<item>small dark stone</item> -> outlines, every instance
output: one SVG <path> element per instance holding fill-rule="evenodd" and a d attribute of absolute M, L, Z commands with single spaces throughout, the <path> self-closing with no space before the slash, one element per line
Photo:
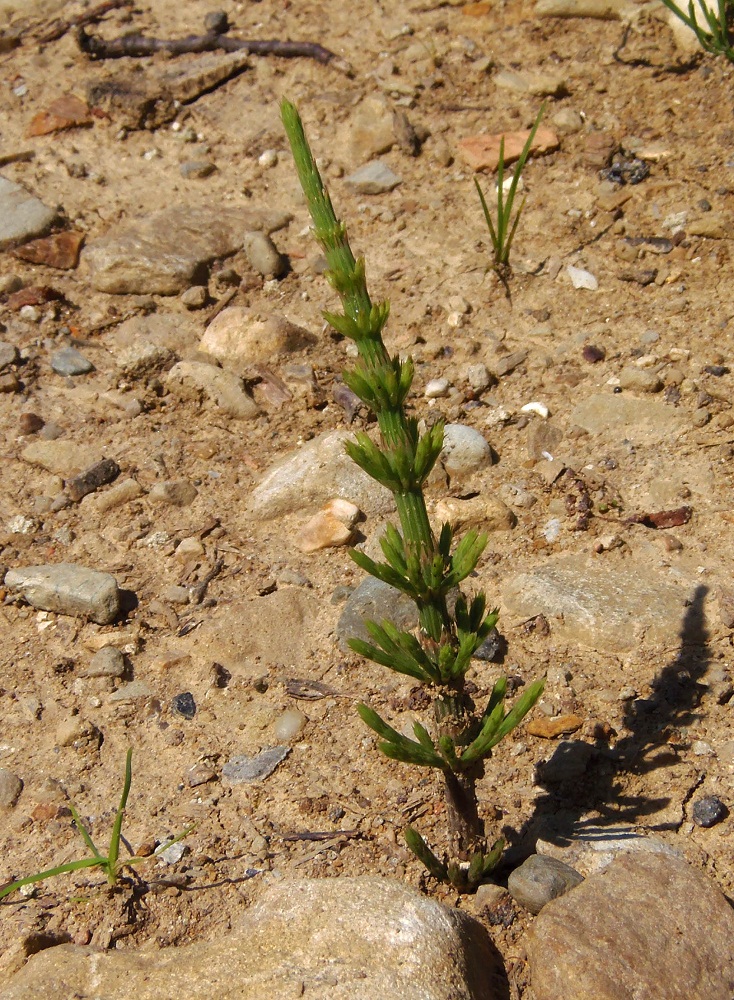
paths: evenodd
<path fill-rule="evenodd" d="M 604 349 L 590 344 L 583 347 L 582 355 L 584 360 L 590 363 L 596 363 L 605 360 L 605 353 Z"/>
<path fill-rule="evenodd" d="M 725 804 L 716 796 L 706 796 L 699 799 L 693 804 L 692 817 L 695 824 L 701 827 L 707 828 L 715 825 L 725 819 L 728 814 L 728 810 Z"/>
<path fill-rule="evenodd" d="M 228 31 L 230 26 L 227 15 L 224 11 L 218 10 L 209 12 L 204 19 L 204 25 L 207 32 L 219 35 L 224 34 Z"/>
<path fill-rule="evenodd" d="M 708 365 L 704 366 L 703 371 L 705 373 L 716 377 L 720 377 L 729 373 L 729 368 L 723 365 L 717 365 Z"/>
<path fill-rule="evenodd" d="M 621 394 L 623 389 L 619 386 L 615 386 L 613 390 L 614 395 L 615 394 Z"/>
<path fill-rule="evenodd" d="M 172 711 L 176 714 L 181 716 L 186 719 L 192 719 L 196 713 L 196 705 L 193 695 L 189 692 L 185 692 L 175 696 L 172 700 L 171 705 Z"/>
<path fill-rule="evenodd" d="M 44 420 L 38 415 L 32 412 L 22 413 L 19 419 L 19 433 L 24 436 L 36 433 L 44 426 Z"/>
<path fill-rule="evenodd" d="M 502 658 L 497 655 L 502 651 L 503 640 L 501 634 L 494 627 L 487 637 L 473 654 L 475 658 L 487 661 L 493 661 Z"/>

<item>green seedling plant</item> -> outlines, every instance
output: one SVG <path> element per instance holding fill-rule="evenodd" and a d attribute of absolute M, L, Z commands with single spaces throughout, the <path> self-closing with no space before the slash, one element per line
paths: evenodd
<path fill-rule="evenodd" d="M 495 223 L 478 179 L 474 176 L 474 181 L 482 207 L 492 246 L 492 268 L 505 285 L 510 273 L 510 253 L 516 232 L 525 204 L 524 197 L 513 217 L 513 211 L 518 185 L 546 106 L 542 106 L 537 116 L 514 170 L 509 189 L 505 195 L 504 186 L 505 163 L 504 150 L 504 135 L 500 140 L 497 183 L 497 219 Z"/>
<path fill-rule="evenodd" d="M 110 886 L 115 887 L 120 880 L 123 869 L 148 861 L 159 855 L 173 844 L 183 839 L 193 830 L 193 826 L 188 828 L 173 838 L 169 839 L 155 850 L 151 855 L 120 858 L 120 845 L 123 840 L 122 829 L 123 820 L 132 781 L 132 748 L 127 751 L 124 783 L 121 799 L 114 820 L 107 854 L 103 855 L 97 848 L 82 821 L 76 808 L 70 804 L 73 821 L 92 856 L 63 864 L 19 879 L 0 887 L 0 900 L 24 886 L 45 880 L 63 874 L 88 868 L 100 868 L 104 873 Z"/>
<path fill-rule="evenodd" d="M 357 707 L 362 720 L 378 735 L 381 752 L 395 760 L 437 770 L 443 775 L 450 853 L 439 858 L 414 828 L 405 830 L 406 843 L 433 876 L 463 891 L 474 889 L 496 866 L 504 849 L 501 838 L 488 845 L 478 807 L 476 783 L 493 748 L 518 725 L 540 696 L 544 681 L 532 683 L 509 711 L 505 709 L 506 678 L 497 680 L 484 711 L 476 711 L 464 685 L 473 655 L 495 626 L 499 612 L 487 611 L 485 595 L 479 593 L 468 601 L 457 588 L 475 570 L 488 538 L 473 529 L 454 545 L 453 529 L 447 522 L 435 536 L 429 521 L 423 487 L 443 448 L 443 424 L 439 421 L 420 434 L 417 420 L 405 411 L 414 373 L 412 360 L 389 355 L 381 335 L 388 318 L 389 302 L 372 302 L 367 289 L 364 260 L 354 258 L 344 224 L 337 218 L 310 149 L 299 114 L 292 104 L 284 100 L 280 110 L 313 223 L 313 232 L 324 252 L 328 266 L 326 277 L 341 299 L 343 313 L 324 313 L 325 318 L 336 332 L 354 341 L 359 353 L 354 368 L 344 373 L 344 382 L 374 412 L 380 433 L 379 445 L 362 431 L 346 447 L 352 460 L 393 494 L 401 528 L 389 525 L 380 543 L 385 560 L 379 563 L 357 549 L 350 552 L 354 562 L 368 573 L 411 597 L 417 606 L 419 625 L 415 633 L 401 630 L 388 620 L 366 623 L 371 642 L 353 637 L 349 646 L 361 656 L 420 682 L 433 691 L 434 718 L 431 732 L 418 721 L 413 725 L 414 740 L 393 728 L 365 703 Z"/>
<path fill-rule="evenodd" d="M 715 55 L 725 55 L 730 62 L 734 63 L 734 0 L 717 0 L 717 7 L 709 7 L 705 2 L 696 7 L 693 0 L 689 0 L 688 9 L 683 9 L 672 0 L 662 0 L 666 7 L 691 29 L 705 51 Z M 704 16 L 705 26 L 698 23 L 697 12 Z"/>

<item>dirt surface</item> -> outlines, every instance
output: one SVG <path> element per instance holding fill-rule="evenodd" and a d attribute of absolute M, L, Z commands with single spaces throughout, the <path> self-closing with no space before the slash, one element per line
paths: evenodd
<path fill-rule="evenodd" d="M 489 763 L 479 793 L 490 830 L 503 831 L 517 858 L 531 851 L 537 834 L 619 823 L 661 837 L 733 893 L 731 819 L 705 830 L 692 822 L 692 803 L 706 793 L 731 805 L 734 758 L 730 698 L 732 519 L 732 386 L 734 162 L 731 67 L 723 60 L 682 58 L 663 19 L 648 12 L 628 32 L 620 21 L 540 18 L 530 3 L 365 5 L 264 2 L 223 5 L 235 37 L 319 41 L 349 63 L 354 73 L 307 58 L 252 57 L 248 69 L 141 128 L 134 100 L 104 100 L 122 80 L 154 90 L 162 71 L 203 58 L 193 55 L 92 62 L 80 53 L 72 31 L 40 45 L 49 17 L 13 21 L 21 44 L 2 54 L 1 155 L 32 151 L 32 158 L 6 161 L 1 173 L 63 211 L 62 225 L 91 241 L 157 209 L 201 203 L 287 210 L 294 220 L 272 238 L 291 266 L 280 280 L 263 280 L 241 252 L 211 265 L 204 307 L 190 310 L 179 296 L 102 294 L 84 268 L 62 271 L 2 253 L 0 273 L 62 294 L 30 315 L 4 295 L 1 339 L 18 347 L 17 390 L 1 394 L 0 560 L 6 568 L 65 561 L 111 572 L 130 597 L 123 621 L 107 627 L 34 609 L 8 594 L 0 612 L 0 764 L 25 783 L 17 804 L 0 817 L 3 879 L 80 857 L 83 846 L 69 818 L 69 798 L 103 843 L 119 798 L 126 748 L 134 746 L 134 775 L 124 831 L 136 849 L 197 823 L 178 864 L 140 866 L 137 885 L 110 894 L 89 872 L 65 876 L 4 904 L 0 940 L 8 969 L 35 949 L 62 939 L 105 946 L 172 945 L 225 933 L 272 872 L 326 877 L 371 872 L 422 882 L 420 868 L 401 843 L 401 829 L 410 820 L 440 849 L 444 834 L 438 779 L 382 759 L 353 709 L 365 698 L 400 727 L 422 706 L 410 684 L 339 650 L 334 635 L 346 592 L 363 578 L 342 547 L 303 554 L 295 542 L 313 507 L 267 521 L 248 513 L 249 493 L 272 462 L 322 432 L 351 425 L 334 395 L 348 346 L 325 330 L 320 312 L 336 302 L 322 275 L 278 117 L 279 98 L 296 100 L 355 248 L 366 255 L 372 296 L 392 300 L 387 344 L 416 358 L 415 409 L 480 429 L 496 454 L 492 468 L 461 481 L 435 477 L 430 502 L 496 492 L 516 513 L 514 530 L 493 532 L 473 585 L 497 601 L 516 573 L 540 568 L 560 554 L 597 561 L 622 590 L 647 574 L 699 584 L 688 614 L 648 633 L 643 607 L 626 643 L 605 644 L 603 625 L 580 636 L 569 619 L 503 613 L 504 663 L 479 662 L 472 676 L 480 700 L 503 669 L 523 684 L 551 670 L 544 705 L 534 717 L 580 716 L 581 726 L 566 739 L 594 750 L 584 773 L 565 784 L 543 783 L 541 766 L 558 744 L 519 729 Z M 122 379 L 119 358 L 162 318 L 158 343 L 191 360 L 213 311 L 230 292 L 229 305 L 286 317 L 318 335 L 317 345 L 242 371 L 261 412 L 244 422 L 170 393 L 162 370 Z M 510 300 L 488 267 L 487 238 L 472 178 L 457 145 L 468 136 L 530 127 L 543 98 L 496 85 L 499 70 L 552 74 L 566 81 L 561 96 L 548 98 L 545 123 L 559 135 L 559 150 L 529 161 L 524 174 L 525 211 L 516 238 Z M 94 504 L 110 485 L 80 503 L 53 508 L 66 479 L 20 457 L 30 442 L 28 413 L 62 429 L 62 438 L 112 458 L 145 492 L 100 514 Z M 419 137 L 419 156 L 404 138 L 380 157 L 403 181 L 389 193 L 359 196 L 344 181 L 357 166 L 347 142 L 359 102 L 372 95 L 405 115 Z M 112 39 L 134 29 L 161 38 L 200 32 L 211 4 L 149 0 L 111 13 L 89 31 Z M 289 708 L 306 716 L 287 759 L 263 782 L 232 787 L 220 774 L 229 758 L 276 744 L 273 724 Z M 522 951 L 528 914 L 509 903 L 481 912 L 503 954 L 516 995 L 530 997 Z M 610 424 L 590 432 L 578 421 L 578 406 L 616 391 L 644 410 L 645 433 Z M 70 92 L 93 107 L 89 125 L 28 137 L 33 117 Z M 127 674 L 116 680 L 84 677 L 94 651 L 108 643 L 124 649 Z M 90 374 L 64 378 L 49 367 L 52 352 L 71 343 L 94 363 Z M 198 494 L 186 507 L 154 503 L 147 494 L 157 481 L 194 483 Z M 649 168 L 638 184 L 601 183 L 613 155 Z M 659 529 L 634 517 L 690 507 L 690 520 Z M 500 373 L 486 389 L 471 389 L 466 369 L 478 363 Z M 325 696 L 293 698 L 293 678 L 328 685 Z M 191 691 L 198 710 L 191 720 L 174 713 L 172 698 Z M 599 289 L 574 289 L 567 264 L 592 272 Z M 425 385 L 444 376 L 457 392 L 427 402 Z M 217 168 L 207 177 L 183 177 L 181 163 L 205 160 Z M 148 685 L 142 697 L 115 702 L 113 692 L 133 680 Z M 196 587 L 200 603 L 174 604 L 170 587 Z M 368 542 L 382 522 L 370 516 L 358 526 Z M 549 407 L 548 419 L 520 408 L 533 401 Z M 428 893 L 475 910 L 429 882 Z M 56 15 L 71 18 L 89 8 L 66 3 Z M 528 353 L 503 373 L 501 362 L 520 350 Z M 334 836 L 316 841 L 293 836 L 327 830 Z M 558 479 L 548 469 L 549 454 L 563 463 Z M 625 383 L 628 368 L 651 378 Z M 192 786 L 191 768 L 211 779 Z M 369 425 L 360 409 L 350 427 Z"/>

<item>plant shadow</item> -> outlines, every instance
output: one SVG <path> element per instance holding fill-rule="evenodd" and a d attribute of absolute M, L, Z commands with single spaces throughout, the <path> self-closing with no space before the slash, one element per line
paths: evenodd
<path fill-rule="evenodd" d="M 623 793 L 623 785 L 642 783 L 653 771 L 674 766 L 685 743 L 678 730 L 694 723 L 706 685 L 701 683 L 710 665 L 709 636 L 705 621 L 704 606 L 708 588 L 699 584 L 681 622 L 679 650 L 654 678 L 649 697 L 635 699 L 627 704 L 623 720 L 627 734 L 610 748 L 602 737 L 593 744 L 579 740 L 567 740 L 561 743 L 548 761 L 537 768 L 536 782 L 547 791 L 536 800 L 534 813 L 507 853 L 506 862 L 513 867 L 535 850 L 535 842 L 541 838 L 558 846 L 567 846 L 574 840 L 608 839 L 610 833 L 620 840 L 637 836 L 636 828 L 642 826 L 649 832 L 678 829 L 680 820 L 670 816 L 674 796 Z M 594 817 L 583 818 L 593 809 Z"/>

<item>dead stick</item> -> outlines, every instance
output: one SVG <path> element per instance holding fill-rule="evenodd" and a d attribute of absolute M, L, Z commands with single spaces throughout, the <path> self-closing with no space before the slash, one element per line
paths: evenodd
<path fill-rule="evenodd" d="M 92 59 L 110 59 L 126 57 L 145 57 L 161 51 L 176 55 L 222 50 L 228 52 L 242 51 L 257 55 L 275 55 L 288 58 L 301 57 L 312 58 L 324 64 L 331 64 L 351 76 L 352 70 L 348 63 L 336 54 L 317 43 L 273 40 L 252 40 L 238 39 L 220 34 L 191 35 L 176 39 L 156 39 L 137 34 L 132 34 L 109 40 L 90 35 L 81 26 L 77 31 L 77 39 L 80 49 Z"/>
<path fill-rule="evenodd" d="M 57 40 L 73 28 L 80 27 L 86 24 L 96 23 L 112 10 L 133 6 L 133 0 L 106 0 L 85 13 L 67 21 L 59 20 L 54 21 L 43 34 L 36 37 L 39 42 L 46 43 Z"/>

